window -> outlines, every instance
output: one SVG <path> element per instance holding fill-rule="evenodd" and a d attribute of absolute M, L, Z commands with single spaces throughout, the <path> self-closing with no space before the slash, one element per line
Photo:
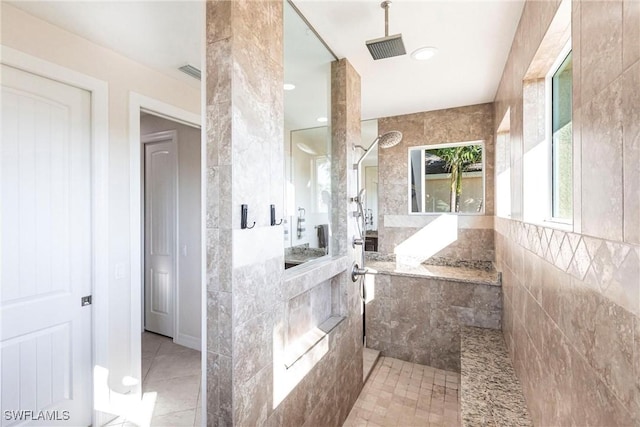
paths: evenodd
<path fill-rule="evenodd" d="M 496 215 L 500 217 L 507 218 L 511 218 L 511 152 L 510 121 L 510 109 L 507 110 L 497 130 L 496 141 L 495 170 L 495 187 Z"/>
<path fill-rule="evenodd" d="M 570 51 L 551 76 L 551 136 L 552 210 L 552 219 L 570 222 L 572 218 L 572 96 L 572 54 Z"/>
<path fill-rule="evenodd" d="M 471 142 L 426 146 L 409 149 L 409 213 L 443 213 L 448 212 L 472 214 L 480 214 L 484 212 L 484 151 L 483 142 Z"/>
<path fill-rule="evenodd" d="M 571 42 L 571 2 L 563 0 L 558 7 L 555 15 L 525 73 L 522 88 L 522 139 L 510 135 L 515 143 L 511 145 L 512 191 L 511 195 L 512 217 L 521 218 L 526 222 L 567 230 L 573 230 L 573 184 L 576 179 L 573 175 L 572 110 L 572 65 Z"/>

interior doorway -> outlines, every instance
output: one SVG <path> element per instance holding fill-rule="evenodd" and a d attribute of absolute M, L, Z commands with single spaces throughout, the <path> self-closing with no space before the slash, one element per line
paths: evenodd
<path fill-rule="evenodd" d="M 142 171 L 143 239 L 143 314 L 143 329 L 172 338 L 176 344 L 200 350 L 201 328 L 201 190 L 200 173 L 201 153 L 200 146 L 201 136 L 199 127 L 178 122 L 143 110 L 140 115 L 141 167 Z"/>
<path fill-rule="evenodd" d="M 203 315 L 206 311 L 206 292 L 204 268 L 204 214 L 202 186 L 204 169 L 202 123 L 201 115 L 149 97 L 132 92 L 129 97 L 129 128 L 131 189 L 130 212 L 131 242 L 131 370 L 133 377 L 140 380 L 132 391 L 143 399 L 149 392 L 158 396 L 151 422 L 161 422 L 157 417 L 190 416 L 191 412 L 205 419 L 200 401 L 206 401 L 206 352 L 198 351 L 204 347 L 206 319 Z M 145 231 L 144 152 L 143 135 L 176 130 L 177 148 L 176 243 L 173 247 L 175 258 L 176 293 L 173 303 L 174 309 L 173 338 L 167 338 L 145 331 L 144 306 L 144 259 Z M 171 391 L 182 390 L 183 386 L 188 388 L 190 398 L 181 402 L 189 407 L 179 407 L 172 405 L 178 401 L 170 396 Z M 192 142 L 185 144 L 181 135 L 181 128 L 195 134 Z M 184 241 L 185 236 L 195 236 L 195 240 Z M 187 279 L 180 275 L 181 271 L 189 273 Z M 180 314 L 190 314 L 186 320 Z M 152 339 L 153 335 L 161 340 Z"/>
<path fill-rule="evenodd" d="M 132 260 L 132 275 L 140 279 L 134 282 L 133 292 L 137 292 L 137 298 L 132 303 L 132 331 L 139 331 L 134 340 L 138 355 L 134 361 L 140 373 L 140 390 L 143 396 L 150 394 L 157 395 L 150 423 L 177 425 L 200 425 L 204 386 L 201 349 L 203 336 L 202 301 L 204 290 L 202 277 L 203 255 L 202 228 L 202 159 L 200 118 L 168 105 L 137 95 L 131 117 L 140 126 L 132 126 L 132 178 L 133 193 L 136 197 L 131 210 L 137 219 L 132 224 L 132 245 L 137 245 Z"/>

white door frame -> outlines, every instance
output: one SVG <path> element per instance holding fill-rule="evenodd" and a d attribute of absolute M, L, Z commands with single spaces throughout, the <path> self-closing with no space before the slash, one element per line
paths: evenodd
<path fill-rule="evenodd" d="M 178 344 L 184 345 L 179 339 L 179 293 L 177 289 L 178 285 L 179 259 L 179 202 L 180 198 L 179 187 L 179 168 L 178 145 L 177 130 L 169 130 L 167 131 L 154 132 L 146 135 L 141 135 L 140 142 L 141 155 L 145 152 L 146 144 L 170 140 L 175 156 L 175 163 L 174 167 L 175 175 L 175 201 L 173 223 L 173 227 L 174 231 L 173 235 L 174 239 L 173 275 L 171 285 L 171 303 L 172 317 L 173 341 Z M 141 170 L 141 242 L 146 242 L 145 226 L 146 216 L 142 208 L 145 206 L 146 191 L 146 181 L 145 166 Z M 146 316 L 146 308 L 142 308 L 146 290 L 145 275 L 146 271 L 142 272 L 142 291 L 141 300 L 142 324 L 141 330 L 144 330 L 144 324 Z M 142 254 L 142 266 L 146 269 L 144 262 L 146 257 L 145 248 L 141 246 Z"/>
<path fill-rule="evenodd" d="M 109 316 L 108 285 L 109 271 L 108 248 L 108 186 L 109 146 L 108 123 L 108 83 L 98 79 L 27 54 L 4 45 L 0 45 L 2 63 L 21 70 L 91 92 L 91 186 L 92 198 L 91 202 L 92 238 L 92 293 L 93 297 L 92 320 L 92 363 L 95 374 L 96 367 L 108 368 L 108 334 Z M 109 420 L 96 411 L 96 403 L 94 400 L 93 425 L 101 425 Z"/>
<path fill-rule="evenodd" d="M 143 180 L 142 169 L 142 147 L 140 129 L 140 112 L 147 112 L 180 123 L 201 128 L 201 116 L 152 98 L 130 91 L 129 96 L 129 132 L 130 154 L 130 258 L 131 296 L 131 368 L 134 378 L 141 378 L 141 334 L 143 330 L 143 322 L 142 300 L 144 281 L 144 277 L 142 268 L 144 255 L 143 248 L 143 213 L 142 184 Z M 177 314 L 174 310 L 174 328 L 177 321 Z M 202 343 L 206 334 L 203 329 L 201 339 Z M 174 330 L 174 340 L 178 332 Z M 200 156 L 204 158 L 204 150 Z M 202 170 L 201 177 L 205 176 Z M 204 233 L 200 235 L 204 238 Z"/>

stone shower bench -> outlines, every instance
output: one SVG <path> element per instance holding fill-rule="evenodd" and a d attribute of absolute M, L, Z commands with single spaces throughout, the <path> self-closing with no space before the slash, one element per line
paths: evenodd
<path fill-rule="evenodd" d="M 501 286 L 501 281 L 499 273 L 492 269 L 482 269 L 463 266 L 436 265 L 424 264 L 420 264 L 416 266 L 403 265 L 392 261 L 367 261 L 366 266 L 373 273 L 391 274 L 397 276 L 428 278 L 439 279 L 464 283 L 477 284 L 493 286 Z"/>
<path fill-rule="evenodd" d="M 526 427 L 533 426 L 526 405 L 522 389 L 509 358 L 501 331 L 474 327 L 461 327 L 461 381 L 460 402 L 462 427 L 481 426 L 511 426 Z"/>
<path fill-rule="evenodd" d="M 502 305 L 502 292 L 500 276 L 493 267 L 481 269 L 463 265 L 441 265 L 423 264 L 411 266 L 387 260 L 371 260 L 366 263 L 365 289 L 366 303 L 365 319 L 367 346 L 380 351 L 382 355 L 446 370 L 460 372 L 460 326 L 468 326 L 501 329 Z"/>

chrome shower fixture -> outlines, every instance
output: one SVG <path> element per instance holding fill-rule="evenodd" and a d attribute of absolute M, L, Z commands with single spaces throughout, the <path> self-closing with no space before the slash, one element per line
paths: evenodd
<path fill-rule="evenodd" d="M 383 59 L 407 54 L 402 38 L 402 34 L 398 34 L 389 36 L 389 8 L 391 4 L 391 0 L 387 0 L 382 2 L 380 6 L 385 10 L 385 36 L 381 38 L 366 41 L 366 45 L 370 52 L 374 60 Z"/>
<path fill-rule="evenodd" d="M 385 149 L 390 148 L 400 143 L 404 135 L 399 131 L 389 131 L 379 137 L 378 143 L 381 148 Z"/>
<path fill-rule="evenodd" d="M 371 144 L 368 148 L 366 148 L 360 145 L 354 145 L 352 149 L 361 148 L 364 152 L 363 154 L 353 166 L 354 169 L 358 169 L 361 163 L 367 155 L 369 151 L 377 145 L 378 145 L 383 149 L 387 149 L 392 147 L 398 144 L 402 141 L 403 135 L 400 131 L 390 131 L 378 136 Z"/>

